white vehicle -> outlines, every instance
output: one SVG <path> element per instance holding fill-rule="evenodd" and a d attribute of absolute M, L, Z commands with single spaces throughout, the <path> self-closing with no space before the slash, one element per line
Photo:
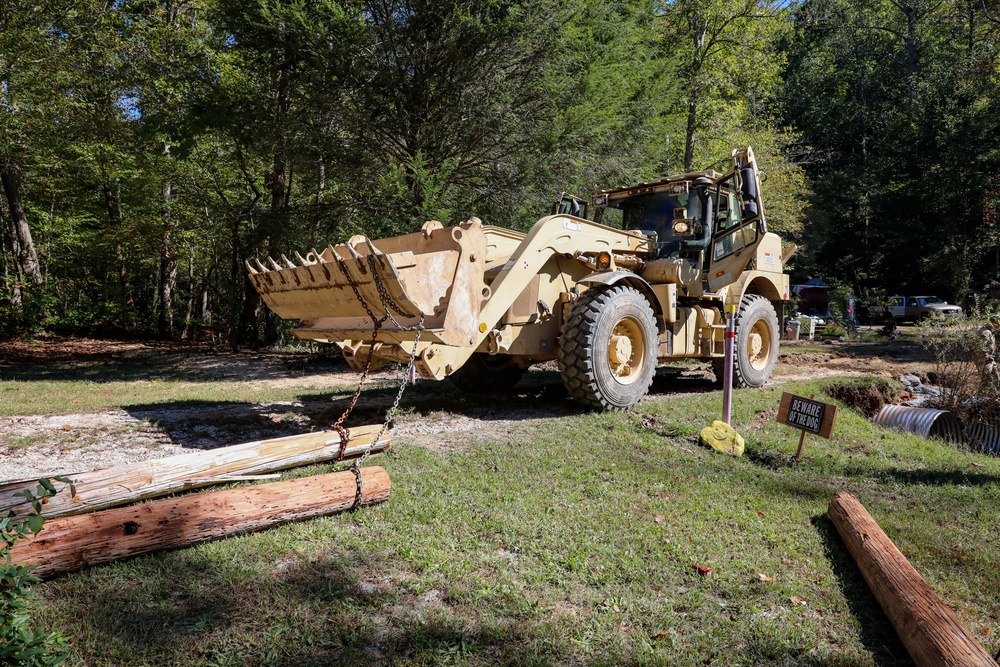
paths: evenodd
<path fill-rule="evenodd" d="M 888 310 L 896 322 L 909 321 L 919 321 L 924 320 L 934 315 L 949 316 L 956 316 L 961 315 L 962 311 L 961 307 L 950 304 L 935 296 L 890 296 Z"/>

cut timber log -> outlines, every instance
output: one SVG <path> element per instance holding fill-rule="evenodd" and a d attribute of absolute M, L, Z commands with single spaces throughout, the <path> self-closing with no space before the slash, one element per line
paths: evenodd
<path fill-rule="evenodd" d="M 997 667 L 997 664 L 962 625 L 952 610 L 943 603 L 855 497 L 846 493 L 839 493 L 830 503 L 828 514 L 877 599 L 918 667 L 958 666 Z"/>
<path fill-rule="evenodd" d="M 132 463 L 89 472 L 65 475 L 74 481 L 72 489 L 57 483 L 58 493 L 46 501 L 42 514 L 48 519 L 90 512 L 197 488 L 239 480 L 246 477 L 335 459 L 340 453 L 340 437 L 334 430 L 311 433 L 253 442 Z M 0 485 L 0 513 L 5 514 L 10 511 L 23 515 L 33 511 L 25 499 L 14 494 L 25 489 L 35 490 L 36 482 L 18 482 Z M 377 436 L 380 426 L 372 425 L 352 428 L 348 445 L 344 452 L 344 459 L 356 458 L 361 455 Z M 390 441 L 387 431 L 380 440 L 372 445 L 372 453 L 388 448 Z"/>
<path fill-rule="evenodd" d="M 10 552 L 13 563 L 35 566 L 34 574 L 43 578 L 50 578 L 66 572 L 157 551 L 177 548 L 308 518 L 332 514 L 350 509 L 354 502 L 357 488 L 355 474 L 348 470 L 322 475 L 234 489 L 202 492 L 126 507 L 46 521 L 42 531 L 36 536 L 15 545 Z M 361 504 L 368 505 L 384 501 L 390 496 L 391 482 L 383 467 L 362 467 L 363 496 Z"/>

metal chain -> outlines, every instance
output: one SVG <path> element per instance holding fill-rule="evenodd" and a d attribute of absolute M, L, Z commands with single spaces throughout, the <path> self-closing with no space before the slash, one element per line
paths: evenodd
<path fill-rule="evenodd" d="M 398 306 L 384 284 L 376 268 L 376 262 L 374 254 L 368 254 L 367 259 L 372 275 L 374 284 L 386 315 L 397 328 L 408 331 L 413 330 L 412 326 L 408 327 L 403 325 L 396 320 L 391 313 L 390 309 L 403 316 L 410 316 Z"/>
<path fill-rule="evenodd" d="M 387 315 L 377 319 L 370 309 L 366 301 L 362 297 L 358 286 L 346 267 L 346 261 L 334 252 L 338 265 L 356 297 L 373 323 L 373 332 L 365 364 L 357 387 L 347 407 L 344 412 L 331 427 L 340 436 L 340 450 L 336 460 L 341 461 L 350 438 L 350 431 L 342 425 L 355 406 L 360 396 L 363 386 L 367 379 L 373 358 L 373 352 L 380 328 L 386 320 Z"/>
<path fill-rule="evenodd" d="M 376 268 L 374 254 L 369 254 L 367 258 L 375 286 L 385 314 L 377 319 L 361 294 L 359 287 L 347 268 L 345 259 L 333 252 L 339 267 L 356 297 L 373 323 L 373 332 L 363 370 L 357 387 L 345 411 L 332 426 L 340 438 L 340 449 L 336 461 L 342 460 L 350 437 L 350 431 L 342 425 L 355 406 L 370 372 L 374 349 L 381 326 L 388 319 L 401 330 L 416 332 L 408 363 L 394 401 L 377 435 L 348 469 L 354 473 L 356 484 L 356 491 L 354 501 L 348 512 L 359 508 L 363 498 L 363 481 L 361 471 L 361 465 L 371 454 L 373 447 L 382 437 L 388 429 L 400 404 L 405 388 L 413 369 L 421 335 L 424 327 L 424 314 L 420 314 L 418 324 L 414 326 L 403 326 L 392 316 L 390 309 L 403 316 L 408 314 L 400 309 L 384 285 Z"/>
<path fill-rule="evenodd" d="M 424 318 L 421 313 L 416 330 L 416 334 L 408 363 L 399 386 L 395 399 L 391 407 L 387 412 L 385 419 L 377 435 L 367 446 L 361 456 L 354 461 L 351 468 L 354 472 L 356 480 L 356 494 L 350 511 L 359 507 L 363 497 L 363 483 L 360 470 L 361 465 L 370 455 L 375 443 L 379 441 L 388 429 L 400 404 L 401 400 L 410 377 L 423 328 Z"/>

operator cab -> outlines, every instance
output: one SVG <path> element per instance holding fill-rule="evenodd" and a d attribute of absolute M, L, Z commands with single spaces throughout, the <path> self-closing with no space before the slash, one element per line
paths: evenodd
<path fill-rule="evenodd" d="M 683 282 L 689 286 L 702 283 L 693 276 L 704 276 L 706 292 L 714 292 L 751 264 L 754 252 L 767 230 L 760 190 L 760 178 L 752 149 L 733 150 L 733 171 L 723 174 L 709 170 L 662 178 L 632 186 L 599 191 L 593 199 L 594 221 L 602 224 L 605 218 L 620 217 L 623 229 L 640 231 L 656 243 L 656 257 L 646 260 L 685 260 L 694 274 Z M 616 216 L 605 215 L 615 210 Z"/>
<path fill-rule="evenodd" d="M 703 250 L 711 244 L 711 236 L 740 222 L 735 197 L 728 187 L 727 180 L 713 170 L 660 179 L 628 188 L 623 188 L 599 193 L 595 199 L 596 221 L 601 222 L 607 209 L 621 209 L 622 228 L 628 230 L 637 230 L 656 241 L 658 258 L 685 257 L 700 266 L 704 263 Z"/>

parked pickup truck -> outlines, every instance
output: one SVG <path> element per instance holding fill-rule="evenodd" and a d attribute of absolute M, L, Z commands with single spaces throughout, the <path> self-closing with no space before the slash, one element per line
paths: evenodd
<path fill-rule="evenodd" d="M 925 319 L 933 315 L 952 316 L 961 315 L 962 309 L 958 306 L 949 304 L 937 296 L 892 296 L 889 300 L 888 310 L 895 321 L 917 321 Z"/>

